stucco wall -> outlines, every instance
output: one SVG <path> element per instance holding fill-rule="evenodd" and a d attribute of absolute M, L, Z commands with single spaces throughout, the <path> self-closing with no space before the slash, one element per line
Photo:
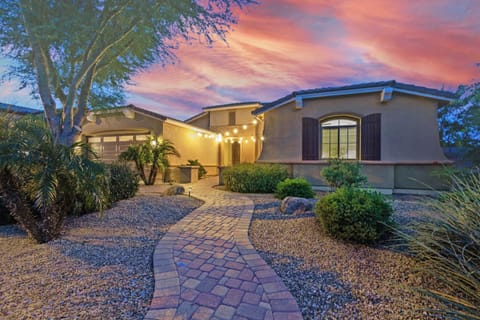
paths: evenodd
<path fill-rule="evenodd" d="M 389 190 L 393 192 L 408 192 L 410 190 L 443 190 L 447 188 L 446 181 L 437 174 L 445 166 L 438 164 L 407 164 L 380 162 L 375 164 L 370 161 L 363 161 L 361 164 L 361 173 L 367 177 L 369 187 L 380 189 Z M 313 162 L 291 163 L 274 162 L 286 166 L 293 177 L 304 177 L 308 182 L 314 186 L 325 187 L 328 185 L 321 175 L 321 170 L 328 166 L 328 161 L 311 161 Z"/>
<path fill-rule="evenodd" d="M 209 130 L 209 115 L 207 112 L 206 114 L 194 120 L 190 121 L 188 121 L 188 124 L 201 128 Z"/>
<path fill-rule="evenodd" d="M 254 118 L 251 113 L 256 107 L 250 108 L 231 109 L 225 110 L 210 110 L 209 115 L 210 113 L 210 127 L 225 126 L 229 126 L 229 112 L 236 112 L 236 125 L 250 124 Z"/>
<path fill-rule="evenodd" d="M 320 119 L 328 115 L 337 114 L 352 114 L 360 117 L 374 113 L 381 113 L 381 161 L 446 161 L 445 157 L 440 146 L 437 123 L 437 102 L 429 99 L 398 93 L 394 93 L 392 101 L 380 103 L 380 93 L 372 93 L 348 96 L 323 98 L 304 100 L 304 107 L 300 110 L 295 110 L 294 102 L 266 112 L 264 133 L 265 139 L 262 152 L 259 159 L 265 161 L 301 161 L 302 149 L 302 118 L 307 117 Z"/>
<path fill-rule="evenodd" d="M 170 123 L 165 122 L 164 125 L 163 135 L 164 139 L 168 139 L 173 142 L 176 148 L 182 156 L 180 157 L 171 157 L 169 162 L 173 165 L 179 165 L 186 164 L 188 160 L 193 160 L 198 159 L 202 165 L 207 166 L 208 174 L 215 174 L 217 171 L 213 172 L 218 164 L 218 144 L 214 138 L 206 138 L 202 136 L 198 136 L 196 132 L 192 129 L 190 129 Z"/>

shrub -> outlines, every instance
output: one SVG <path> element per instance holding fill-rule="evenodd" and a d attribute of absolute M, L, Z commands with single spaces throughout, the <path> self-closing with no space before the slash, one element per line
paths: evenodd
<path fill-rule="evenodd" d="M 110 173 L 110 183 L 109 187 L 110 191 L 110 195 L 109 200 L 113 203 L 123 199 L 127 199 L 134 196 L 138 190 L 139 186 L 139 177 L 133 171 L 126 163 L 118 162 L 114 162 L 108 166 Z"/>
<path fill-rule="evenodd" d="M 78 143 L 68 146 L 57 144 L 51 132 L 46 128 L 44 120 L 40 118 L 23 117 L 14 122 L 0 117 L 0 196 L 13 217 L 28 234 L 39 243 L 47 242 L 59 236 L 69 208 L 88 207 L 94 207 L 103 210 L 108 204 L 108 183 L 103 165 L 97 163 L 89 159 L 91 151 L 86 144 Z"/>
<path fill-rule="evenodd" d="M 393 210 L 389 203 L 387 203 L 382 195 L 378 193 L 349 187 L 340 187 L 334 192 L 323 197 L 317 202 L 315 210 L 318 218 L 325 232 L 333 237 L 349 241 L 360 243 L 372 243 L 379 239 L 386 231 L 387 225 L 391 223 L 391 215 Z"/>
<path fill-rule="evenodd" d="M 336 159 L 331 161 L 328 167 L 322 169 L 321 174 L 332 188 L 337 188 L 345 186 L 350 187 L 358 187 L 363 185 L 367 181 L 366 177 L 361 174 L 360 171 L 361 166 L 358 162 L 354 163 L 348 162 L 343 161 L 339 159 Z"/>
<path fill-rule="evenodd" d="M 417 257 L 419 269 L 432 276 L 450 290 L 441 291 L 425 288 L 420 290 L 444 303 L 444 309 L 436 311 L 441 315 L 454 319 L 480 319 L 480 196 L 480 171 L 476 169 L 468 174 L 457 175 L 451 174 L 452 190 L 444 194 L 430 203 L 434 210 L 435 214 L 431 219 L 422 220 L 413 225 L 413 232 L 401 235 L 409 241 L 409 249 Z"/>
<path fill-rule="evenodd" d="M 283 199 L 288 196 L 298 197 L 305 198 L 313 198 L 315 195 L 310 184 L 303 178 L 299 178 L 289 179 L 287 178 L 286 180 L 282 181 L 277 184 L 275 193 L 275 197 L 279 199 Z"/>
<path fill-rule="evenodd" d="M 200 179 L 207 175 L 207 171 L 203 165 L 196 159 L 194 160 L 188 160 L 188 165 L 191 166 L 199 166 L 198 173 L 198 179 Z"/>
<path fill-rule="evenodd" d="M 288 173 L 286 169 L 278 165 L 262 164 L 239 164 L 226 169 L 223 173 L 223 177 L 226 188 L 231 191 L 246 193 L 270 193 L 274 192 L 276 187 L 279 182 L 284 180 L 288 177 Z"/>

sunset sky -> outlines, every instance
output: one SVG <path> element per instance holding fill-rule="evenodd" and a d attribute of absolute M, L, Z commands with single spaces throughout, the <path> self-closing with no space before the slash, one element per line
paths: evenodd
<path fill-rule="evenodd" d="M 460 83 L 468 83 L 480 80 L 480 68 L 475 65 L 480 62 L 480 0 L 411 0 L 397 1 L 375 0 L 261 0 L 261 4 L 252 6 L 240 13 L 239 22 L 228 36 L 228 45 L 219 41 L 210 48 L 200 44 L 184 45 L 177 51 L 178 61 L 166 67 L 154 66 L 134 78 L 136 85 L 128 88 L 128 102 L 179 119 L 185 119 L 199 112 L 205 106 L 243 101 L 257 101 L 268 102 L 296 90 L 391 79 L 436 88 L 455 89 Z M 27 92 L 15 91 L 15 83 L 6 83 L 0 89 L 0 102 L 36 107 L 41 103 L 29 101 Z M 8 61 L 0 60 L 0 71 Z"/>

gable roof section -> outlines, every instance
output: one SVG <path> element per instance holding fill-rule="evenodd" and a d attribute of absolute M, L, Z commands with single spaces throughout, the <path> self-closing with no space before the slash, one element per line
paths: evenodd
<path fill-rule="evenodd" d="M 193 121 L 201 118 L 205 116 L 207 116 L 208 113 L 206 112 L 201 112 L 197 114 L 196 114 L 189 118 L 183 121 L 186 123 L 189 123 Z"/>
<path fill-rule="evenodd" d="M 214 133 L 212 131 L 206 130 L 184 122 L 180 120 L 171 117 L 165 116 L 156 112 L 139 107 L 132 104 L 128 104 L 130 105 L 124 106 L 114 107 L 102 110 L 93 110 L 93 114 L 100 113 L 101 115 L 103 110 L 104 114 L 108 114 L 114 112 L 123 112 L 127 116 L 124 111 L 126 110 L 130 110 L 137 113 L 148 116 L 152 118 L 179 126 L 194 130 L 195 131 L 201 132 Z"/>
<path fill-rule="evenodd" d="M 295 91 L 290 94 L 267 104 L 253 111 L 251 114 L 258 115 L 286 104 L 295 101 L 300 104 L 303 99 L 310 99 L 323 97 L 340 96 L 377 92 L 382 92 L 384 89 L 389 88 L 394 92 L 398 92 L 413 95 L 425 97 L 440 101 L 449 102 L 455 99 L 455 94 L 451 92 L 413 85 L 398 82 L 394 80 L 374 82 L 351 85 L 336 87 L 329 87 L 305 90 Z"/>
<path fill-rule="evenodd" d="M 38 114 L 43 112 L 42 110 L 34 109 L 15 105 L 11 104 L 0 103 L 0 110 L 9 112 L 21 115 L 32 114 Z"/>
<path fill-rule="evenodd" d="M 233 103 L 227 104 L 217 105 L 205 107 L 204 106 L 203 110 L 208 111 L 215 110 L 232 109 L 245 108 L 261 106 L 262 104 L 261 102 L 255 101 L 250 101 L 248 102 Z"/>

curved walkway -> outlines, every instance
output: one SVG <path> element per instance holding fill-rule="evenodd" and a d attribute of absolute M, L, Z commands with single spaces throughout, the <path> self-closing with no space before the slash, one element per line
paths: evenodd
<path fill-rule="evenodd" d="M 248 231 L 253 209 L 253 202 L 245 196 L 213 189 L 215 178 L 209 178 L 192 185 L 192 195 L 203 200 L 205 204 L 191 213 L 171 228 L 167 234 L 160 240 L 155 250 L 153 261 L 154 267 L 155 289 L 150 308 L 145 320 L 162 319 L 259 319 L 303 319 L 297 303 L 282 281 L 258 254 L 249 241 Z"/>

